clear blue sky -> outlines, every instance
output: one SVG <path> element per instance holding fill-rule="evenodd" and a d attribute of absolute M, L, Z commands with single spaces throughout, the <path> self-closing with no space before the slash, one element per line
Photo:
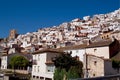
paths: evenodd
<path fill-rule="evenodd" d="M 0 38 L 7 37 L 8 37 L 10 29 L 16 29 L 19 34 L 24 34 L 28 32 L 32 32 L 37 30 L 42 27 L 50 27 L 56 25 L 58 25 L 64 22 L 68 22 L 75 18 L 81 18 L 84 16 L 90 15 L 91 16 L 95 14 L 101 14 L 108 13 L 120 8 L 120 0 L 0 0 Z"/>

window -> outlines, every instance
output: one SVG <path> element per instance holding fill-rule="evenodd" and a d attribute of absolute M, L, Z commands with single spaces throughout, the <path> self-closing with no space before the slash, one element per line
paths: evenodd
<path fill-rule="evenodd" d="M 37 80 L 39 77 L 40 76 L 36 76 Z"/>
<path fill-rule="evenodd" d="M 5 57 L 3 57 L 3 60 L 5 60 Z"/>
<path fill-rule="evenodd" d="M 96 50 L 98 49 L 94 49 L 94 52 L 98 51 Z"/>
<path fill-rule="evenodd" d="M 76 49 L 76 53 L 79 53 L 78 49 L 77 51 Z"/>
<path fill-rule="evenodd" d="M 104 39 L 103 36 L 102 39 Z"/>
<path fill-rule="evenodd" d="M 2 65 L 3 70 L 4 69 L 4 65 Z"/>
<path fill-rule="evenodd" d="M 72 53 L 72 51 L 69 52 Z"/>
<path fill-rule="evenodd" d="M 35 78 L 35 75 L 33 75 L 33 78 Z"/>
<path fill-rule="evenodd" d="M 107 38 L 109 38 L 109 35 L 107 35 Z"/>
<path fill-rule="evenodd" d="M 36 72 L 36 66 L 34 66 L 34 72 Z"/>
<path fill-rule="evenodd" d="M 96 66 L 97 62 L 98 61 L 94 61 L 94 65 Z"/>
<path fill-rule="evenodd" d="M 40 60 L 40 53 L 38 56 L 38 60 Z"/>
<path fill-rule="evenodd" d="M 47 72 L 54 72 L 54 67 L 55 69 L 54 65 L 47 65 Z"/>
<path fill-rule="evenodd" d="M 45 78 L 45 80 L 53 80 L 50 78 Z"/>
<path fill-rule="evenodd" d="M 36 58 L 36 54 L 34 58 L 35 60 Z"/>
<path fill-rule="evenodd" d="M 40 77 L 40 80 L 44 80 L 44 77 Z"/>
<path fill-rule="evenodd" d="M 7 60 L 7 57 L 5 57 L 5 60 Z"/>
<path fill-rule="evenodd" d="M 38 65 L 38 73 L 39 71 L 40 65 L 39 67 Z"/>
<path fill-rule="evenodd" d="M 36 55 L 33 55 L 33 59 L 36 59 Z"/>
<path fill-rule="evenodd" d="M 95 76 L 95 74 L 92 75 Z"/>

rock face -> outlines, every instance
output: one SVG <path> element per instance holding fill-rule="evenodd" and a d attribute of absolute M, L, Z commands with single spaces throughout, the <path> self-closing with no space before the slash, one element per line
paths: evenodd
<path fill-rule="evenodd" d="M 83 17 L 83 20 L 78 18 L 74 19 L 70 22 L 66 22 L 61 24 L 58 26 L 54 26 L 51 28 L 46 28 L 40 29 L 36 32 L 29 33 L 29 32 L 23 35 L 18 35 L 16 38 L 16 31 L 14 30 L 11 31 L 10 36 L 10 40 L 6 43 L 1 43 L 0 45 L 3 46 L 3 44 L 7 44 L 3 47 L 11 47 L 11 45 L 16 44 L 20 47 L 32 49 L 34 46 L 35 50 L 46 48 L 57 48 L 66 46 L 75 45 L 83 44 L 87 42 L 89 40 L 96 41 L 105 40 L 106 38 L 110 38 L 115 35 L 116 35 L 116 37 L 117 38 L 120 40 L 120 36 L 117 36 L 118 33 L 119 35 L 120 31 L 120 9 L 119 9 L 112 12 L 105 14 L 101 14 L 93 15 L 93 17 L 87 16 Z M 106 34 L 110 33 L 109 34 L 109 35 Z"/>

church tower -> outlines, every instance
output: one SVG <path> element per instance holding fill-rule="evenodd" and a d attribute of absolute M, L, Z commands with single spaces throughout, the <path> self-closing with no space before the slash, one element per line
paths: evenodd
<path fill-rule="evenodd" d="M 14 29 L 12 29 L 11 31 L 10 29 L 9 40 L 14 39 L 17 37 L 17 31 Z"/>

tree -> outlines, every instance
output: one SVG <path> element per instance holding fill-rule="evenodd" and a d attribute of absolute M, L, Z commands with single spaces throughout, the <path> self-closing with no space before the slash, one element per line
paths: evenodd
<path fill-rule="evenodd" d="M 66 54 L 61 54 L 60 56 L 53 58 L 53 61 L 56 68 L 54 75 L 54 79 L 54 80 L 58 80 L 56 79 L 55 78 L 56 77 L 58 76 L 62 78 L 60 79 L 63 79 L 63 77 L 59 76 L 60 75 L 62 70 L 65 70 L 64 75 L 64 77 L 69 78 L 67 79 L 74 78 L 80 78 L 82 74 L 82 69 L 83 65 L 81 61 L 77 60 L 77 56 L 73 58 L 71 55 L 71 53 L 64 53 Z M 60 74 L 57 73 L 58 71 L 59 73 Z"/>
<path fill-rule="evenodd" d="M 119 73 L 120 65 L 120 61 L 116 60 L 112 60 L 112 66 L 115 70 L 116 68 L 118 73 Z"/>
<path fill-rule="evenodd" d="M 13 56 L 10 60 L 10 65 L 12 68 L 25 67 L 29 64 L 29 62 L 25 57 L 21 56 L 16 55 L 18 56 Z"/>
<path fill-rule="evenodd" d="M 56 68 L 55 71 L 54 76 L 54 80 L 62 80 L 64 78 L 64 74 L 66 74 L 66 73 L 65 69 Z"/>

